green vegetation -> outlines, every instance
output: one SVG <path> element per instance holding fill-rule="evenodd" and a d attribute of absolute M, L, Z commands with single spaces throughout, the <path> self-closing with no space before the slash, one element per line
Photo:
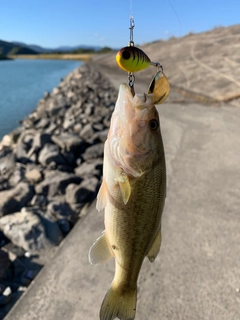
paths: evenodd
<path fill-rule="evenodd" d="M 12 59 L 2 54 L 0 54 L 0 60 L 12 60 Z"/>
<path fill-rule="evenodd" d="M 107 53 L 113 51 L 110 47 L 104 46 L 106 47 L 104 47 L 100 50 L 96 53 Z"/>
<path fill-rule="evenodd" d="M 0 54 L 7 56 L 8 55 L 29 54 L 37 54 L 37 52 L 28 48 L 18 45 L 17 45 L 13 43 L 0 40 Z"/>
<path fill-rule="evenodd" d="M 93 49 L 85 48 L 80 48 L 66 53 L 73 54 L 88 54 L 101 53 L 105 53 L 110 52 L 113 50 L 109 47 L 104 47 L 100 50 L 97 50 L 97 51 Z"/>

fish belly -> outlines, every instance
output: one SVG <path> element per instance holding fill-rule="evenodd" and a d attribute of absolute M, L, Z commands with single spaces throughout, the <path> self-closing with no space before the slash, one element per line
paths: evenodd
<path fill-rule="evenodd" d="M 166 185 L 166 179 L 165 175 L 164 164 L 159 164 L 149 172 L 135 179 L 130 182 L 132 190 L 131 196 L 126 206 L 121 200 L 121 190 L 116 185 L 105 210 L 105 229 L 108 240 L 114 255 L 116 264 L 114 282 L 116 284 L 124 290 L 128 288 L 135 287 L 140 269 L 144 258 L 147 254 L 161 226 L 161 217 L 165 201 Z"/>

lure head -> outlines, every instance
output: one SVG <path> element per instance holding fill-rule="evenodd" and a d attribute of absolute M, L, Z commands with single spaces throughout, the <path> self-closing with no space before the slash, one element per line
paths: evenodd
<path fill-rule="evenodd" d="M 130 72 L 136 72 L 144 69 L 150 66 L 151 62 L 148 56 L 140 49 L 136 47 L 132 46 L 128 46 L 123 48 L 117 53 L 116 58 L 117 63 L 119 67 L 125 71 Z"/>

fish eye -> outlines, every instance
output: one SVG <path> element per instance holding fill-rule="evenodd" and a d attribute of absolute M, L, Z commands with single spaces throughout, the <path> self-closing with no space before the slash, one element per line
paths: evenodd
<path fill-rule="evenodd" d="M 149 121 L 149 125 L 151 130 L 154 131 L 156 131 L 159 127 L 159 122 L 155 119 L 153 119 Z"/>
<path fill-rule="evenodd" d="M 124 50 L 122 54 L 123 58 L 126 60 L 128 60 L 130 57 L 130 52 L 128 50 Z"/>

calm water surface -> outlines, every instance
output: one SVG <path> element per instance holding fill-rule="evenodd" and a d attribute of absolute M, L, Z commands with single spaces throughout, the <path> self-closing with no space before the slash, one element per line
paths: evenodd
<path fill-rule="evenodd" d="M 18 122 L 28 116 L 30 112 L 36 108 L 38 102 L 43 96 L 46 91 L 51 92 L 53 88 L 57 86 L 63 78 L 76 68 L 80 66 L 83 63 L 79 61 L 59 60 L 23 60 L 17 59 L 10 61 L 0 61 L 0 139 L 19 125 Z"/>

